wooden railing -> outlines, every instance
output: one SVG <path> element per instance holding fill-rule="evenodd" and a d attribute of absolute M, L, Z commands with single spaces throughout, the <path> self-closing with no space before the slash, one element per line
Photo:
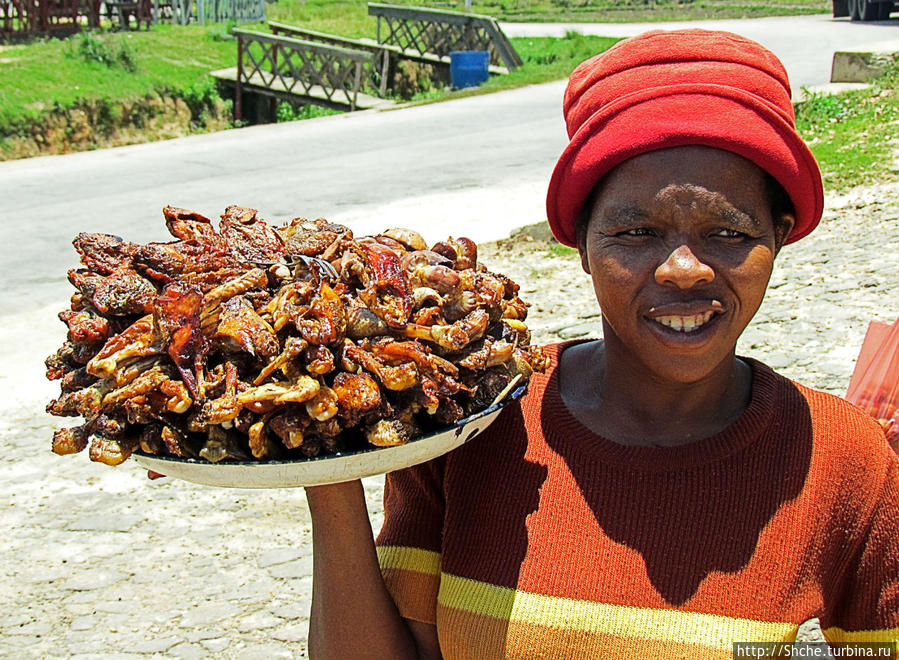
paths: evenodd
<path fill-rule="evenodd" d="M 75 31 L 83 27 L 99 27 L 100 0 L 0 0 L 0 39 L 24 37 L 40 34 L 52 34 Z"/>
<path fill-rule="evenodd" d="M 315 42 L 370 53 L 370 61 L 364 67 L 368 82 L 373 89 L 378 91 L 379 96 L 386 97 L 388 90 L 391 86 L 392 75 L 400 52 L 399 48 L 385 44 L 379 44 L 368 41 L 348 38 L 275 22 L 268 21 L 269 27 L 275 35 L 292 37 L 307 41 Z"/>
<path fill-rule="evenodd" d="M 377 17 L 377 39 L 379 43 L 392 45 L 401 49 L 405 54 L 416 53 L 423 58 L 432 57 L 448 59 L 451 51 L 486 50 L 490 52 L 491 64 L 498 66 L 502 65 L 510 70 L 521 66 L 522 62 L 511 43 L 492 17 L 449 11 L 375 3 L 368 3 L 369 15 Z"/>
<path fill-rule="evenodd" d="M 236 79 L 235 119 L 242 119 L 241 95 L 246 86 L 288 101 L 295 101 L 299 95 L 321 104 L 356 110 L 362 79 L 363 66 L 372 60 L 368 52 L 235 28 L 233 32 L 238 37 L 238 63 Z"/>

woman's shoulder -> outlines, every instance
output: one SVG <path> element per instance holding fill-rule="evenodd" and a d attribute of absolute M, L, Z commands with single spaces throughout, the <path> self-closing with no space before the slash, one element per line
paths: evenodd
<path fill-rule="evenodd" d="M 790 399 L 784 396 L 783 392 L 794 392 L 796 397 L 801 399 L 807 407 L 816 426 L 835 431 L 848 431 L 876 439 L 883 439 L 883 432 L 876 420 L 855 405 L 840 396 L 815 389 L 778 373 L 763 363 L 752 359 L 747 359 L 752 363 L 755 380 L 769 381 L 782 392 L 779 399 L 782 404 L 788 405 Z"/>
<path fill-rule="evenodd" d="M 812 388 L 782 375 L 760 362 L 751 359 L 754 373 L 754 383 L 771 390 L 776 407 L 775 428 L 793 428 L 802 423 L 809 425 L 814 441 L 814 452 L 828 465 L 846 475 L 853 474 L 876 478 L 885 474 L 890 464 L 899 460 L 888 443 L 883 430 L 877 421 L 858 407 L 839 396 Z"/>

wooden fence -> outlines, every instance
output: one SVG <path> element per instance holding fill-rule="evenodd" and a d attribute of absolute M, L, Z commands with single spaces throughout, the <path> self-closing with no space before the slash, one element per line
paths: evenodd
<path fill-rule="evenodd" d="M 83 27 L 99 27 L 100 0 L 0 0 L 0 39 L 9 39 L 41 34 L 50 35 L 73 32 Z"/>
<path fill-rule="evenodd" d="M 183 25 L 191 23 L 197 23 L 201 25 L 231 21 L 242 23 L 264 21 L 266 17 L 265 0 L 154 0 L 154 20 L 158 22 L 172 22 Z"/>
<path fill-rule="evenodd" d="M 131 16 L 137 20 L 137 24 L 155 22 L 171 22 L 183 25 L 194 23 L 204 24 L 232 21 L 239 23 L 264 21 L 266 17 L 265 0 L 0 0 L 0 39 L 6 40 L 43 34 L 52 35 L 72 33 L 83 27 L 99 28 L 101 13 L 105 12 L 111 20 L 122 28 L 128 28 Z"/>
<path fill-rule="evenodd" d="M 303 40 L 337 46 L 370 53 L 370 61 L 363 65 L 364 80 L 363 84 L 367 83 L 372 89 L 378 91 L 379 96 L 385 97 L 391 85 L 392 76 L 401 51 L 397 47 L 384 44 L 377 44 L 362 40 L 343 37 L 288 25 L 269 20 L 268 24 L 274 35 L 288 36 Z"/>
<path fill-rule="evenodd" d="M 426 61 L 435 59 L 448 61 L 450 52 L 457 51 L 486 50 L 490 52 L 491 64 L 511 70 L 522 65 L 522 60 L 493 17 L 441 10 L 374 3 L 368 3 L 369 15 L 377 17 L 377 39 L 379 43 L 392 45 L 400 48 L 406 57 L 415 56 Z"/>
<path fill-rule="evenodd" d="M 298 102 L 313 103 L 330 107 L 353 110 L 385 105 L 390 103 L 363 92 L 363 69 L 372 63 L 372 52 L 241 29 L 232 31 L 238 39 L 238 64 L 236 68 L 212 72 L 217 79 L 235 85 L 235 120 L 243 119 L 243 94 L 252 93 L 273 97 L 294 104 Z"/>

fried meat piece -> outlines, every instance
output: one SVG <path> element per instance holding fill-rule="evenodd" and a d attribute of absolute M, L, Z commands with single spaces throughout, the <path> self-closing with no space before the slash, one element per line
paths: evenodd
<path fill-rule="evenodd" d="M 221 310 L 219 314 L 219 322 L 213 337 L 214 342 L 227 351 L 242 350 L 254 356 L 270 357 L 279 353 L 280 347 L 276 336 L 271 326 L 258 315 L 250 304 L 243 297 L 235 296 L 221 304 Z"/>
<path fill-rule="evenodd" d="M 243 261 L 247 263 L 263 263 L 278 262 L 285 254 L 284 242 L 275 229 L 259 218 L 255 209 L 249 209 L 236 206 L 229 206 L 223 215 L 220 227 L 220 232 L 236 255 Z"/>
<path fill-rule="evenodd" d="M 68 325 L 68 332 L 67 339 L 74 344 L 95 344 L 101 342 L 105 342 L 109 335 L 110 330 L 109 323 L 106 319 L 84 310 L 76 312 L 69 310 L 65 310 L 59 313 L 58 318 Z"/>
<path fill-rule="evenodd" d="M 138 245 L 128 242 L 115 235 L 98 233 L 79 233 L 73 241 L 73 245 L 80 256 L 82 264 L 91 272 L 101 275 L 108 275 L 113 273 L 121 266 L 128 263 L 138 249 Z"/>
<path fill-rule="evenodd" d="M 100 378 L 105 378 L 113 375 L 122 363 L 132 358 L 158 354 L 162 351 L 158 343 L 152 316 L 148 315 L 136 321 L 122 332 L 109 338 L 93 356 L 87 362 L 87 371 L 91 374 Z"/>
<path fill-rule="evenodd" d="M 333 389 L 337 398 L 338 414 L 347 426 L 355 425 L 362 416 L 380 408 L 382 404 L 382 397 L 377 383 L 368 373 L 356 374 L 341 372 L 334 378 Z"/>
<path fill-rule="evenodd" d="M 360 243 L 357 249 L 362 259 L 358 274 L 364 286 L 358 293 L 359 297 L 369 309 L 382 319 L 389 327 L 399 329 L 405 327 L 412 309 L 412 293 L 408 282 L 403 271 L 399 257 L 390 249 L 377 243 Z"/>
<path fill-rule="evenodd" d="M 156 298 L 154 308 L 154 318 L 156 326 L 161 334 L 166 351 L 181 374 L 183 381 L 195 399 L 198 395 L 198 374 L 202 367 L 208 347 L 208 343 L 200 328 L 200 316 L 203 300 L 203 293 L 196 286 L 174 283 L 167 286 L 161 295 Z"/>
<path fill-rule="evenodd" d="M 155 287 L 149 281 L 142 277 L 130 267 L 121 267 L 105 278 L 96 287 L 90 299 L 95 308 L 101 313 L 115 316 L 140 315 L 146 314 L 152 311 L 152 303 L 157 292 Z"/>
<path fill-rule="evenodd" d="M 173 237 L 186 241 L 193 240 L 212 243 L 218 240 L 218 234 L 209 219 L 198 213 L 168 205 L 163 208 L 167 229 Z"/>
<path fill-rule="evenodd" d="M 219 238 L 213 242 L 191 240 L 171 243 L 151 243 L 141 246 L 136 253 L 133 261 L 135 269 L 150 279 L 165 284 L 181 279 L 189 279 L 193 275 L 199 276 L 220 270 L 241 271 L 241 264 L 233 255 L 225 242 Z"/>
<path fill-rule="evenodd" d="M 54 433 L 52 444 L 52 451 L 57 454 L 62 455 L 78 453 L 86 447 L 89 441 L 90 435 L 90 431 L 88 423 L 77 427 L 60 429 Z"/>
<path fill-rule="evenodd" d="M 384 447 L 395 446 L 405 444 L 410 440 L 408 434 L 402 423 L 398 420 L 380 420 L 365 430 L 365 436 L 369 443 L 375 446 Z"/>
<path fill-rule="evenodd" d="M 291 255 L 319 256 L 325 254 L 329 247 L 333 246 L 342 239 L 352 239 L 352 233 L 348 228 L 342 225 L 332 224 L 323 219 L 309 220 L 302 218 L 296 218 L 286 227 L 279 231 L 283 239 L 286 254 Z"/>
<path fill-rule="evenodd" d="M 107 465 L 114 466 L 121 464 L 130 457 L 133 452 L 139 445 L 139 438 L 135 437 L 126 437 L 118 439 L 107 438 L 99 435 L 94 435 L 91 441 L 89 452 L 90 459 Z"/>

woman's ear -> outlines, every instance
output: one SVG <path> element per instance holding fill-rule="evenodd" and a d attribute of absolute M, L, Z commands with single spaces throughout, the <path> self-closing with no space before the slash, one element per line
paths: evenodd
<path fill-rule="evenodd" d="M 786 212 L 781 214 L 780 218 L 774 219 L 775 241 L 775 254 L 778 253 L 785 243 L 795 224 L 795 214 Z"/>
<path fill-rule="evenodd" d="M 586 274 L 591 274 L 586 244 L 587 242 L 587 236 L 590 219 L 583 211 L 580 214 L 575 230 L 575 246 L 578 250 L 581 261 L 582 268 Z"/>
<path fill-rule="evenodd" d="M 577 249 L 578 249 L 581 261 L 582 268 L 587 275 L 591 274 L 590 266 L 585 247 L 579 240 L 578 242 Z"/>

